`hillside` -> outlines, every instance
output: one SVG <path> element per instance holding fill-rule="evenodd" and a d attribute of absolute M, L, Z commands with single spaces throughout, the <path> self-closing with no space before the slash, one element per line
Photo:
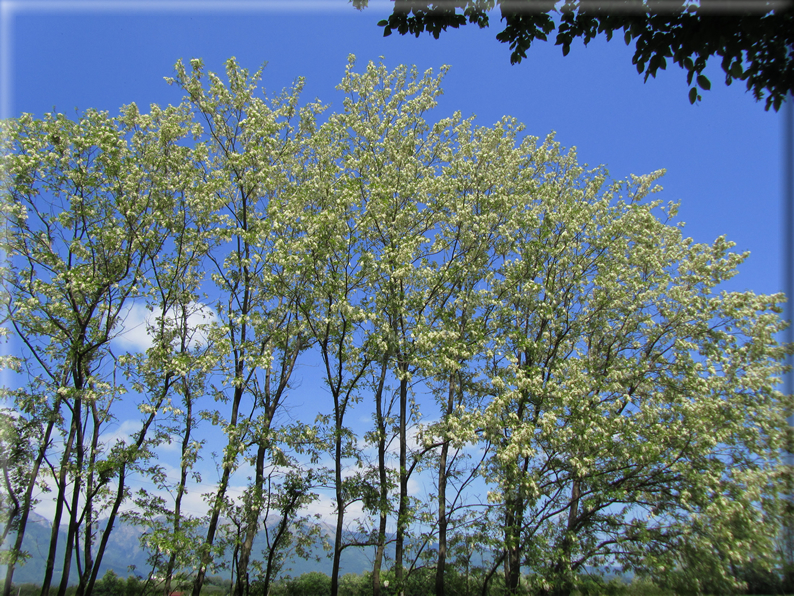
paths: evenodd
<path fill-rule="evenodd" d="M 141 576 L 147 576 L 151 570 L 147 562 L 148 553 L 140 544 L 140 537 L 144 530 L 140 527 L 123 522 L 116 524 L 110 538 L 107 551 L 104 556 L 100 568 L 100 577 L 108 570 L 113 570 L 119 577 L 126 577 L 131 573 Z M 23 545 L 30 558 L 15 570 L 14 583 L 40 583 L 43 578 L 52 522 L 37 514 L 31 513 Z M 312 571 L 319 571 L 330 575 L 332 564 L 328 554 L 318 543 L 312 552 L 314 558 L 307 560 L 292 555 L 285 564 L 283 573 L 295 576 Z M 342 553 L 341 573 L 361 573 L 371 568 L 371 548 L 347 548 Z M 62 525 L 60 529 L 54 579 L 60 578 L 62 571 L 63 549 L 66 539 L 66 527 Z M 253 555 L 260 555 L 266 547 L 263 531 L 254 540 Z M 229 567 L 231 557 L 227 556 L 222 566 L 212 574 L 226 578 L 230 576 Z M 76 583 L 77 571 L 74 561 L 69 583 Z M 333 533 L 328 525 L 324 530 L 328 541 L 333 543 Z M 0 575 L 5 576 L 5 567 L 0 567 Z"/>

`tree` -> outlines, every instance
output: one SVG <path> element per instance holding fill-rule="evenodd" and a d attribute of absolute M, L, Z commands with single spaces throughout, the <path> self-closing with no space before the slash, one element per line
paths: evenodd
<path fill-rule="evenodd" d="M 247 500 L 244 535 L 234 595 L 241 596 L 245 590 L 251 549 L 264 503 L 265 457 L 277 454 L 272 435 L 274 419 L 284 399 L 298 355 L 307 347 L 298 315 L 306 281 L 284 262 L 276 249 L 281 241 L 290 239 L 291 227 L 286 225 L 281 233 L 280 204 L 300 181 L 300 141 L 312 109 L 302 110 L 297 131 L 290 122 L 298 113 L 296 106 L 302 83 L 269 105 L 253 93 L 262 71 L 251 76 L 232 59 L 227 62 L 228 88 L 212 73 L 208 76 L 210 87 L 206 90 L 202 61 L 192 60 L 190 74 L 181 62 L 176 65 L 176 76 L 168 80 L 186 91 L 189 104 L 204 125 L 211 140 L 204 163 L 205 173 L 215 181 L 212 216 L 218 246 L 227 246 L 228 254 L 209 253 L 207 264 L 215 270 L 212 276 L 219 296 L 216 311 L 221 322 L 212 332 L 217 344 L 221 370 L 227 375 L 228 386 L 215 391 L 219 399 L 229 400 L 228 414 L 217 411 L 216 420 L 222 420 L 229 442 L 224 450 L 221 480 L 214 496 L 201 563 L 192 594 L 199 595 L 232 472 L 238 465 L 239 453 L 256 446 L 255 475 Z M 250 399 L 249 416 L 242 410 Z"/>
<path fill-rule="evenodd" d="M 362 230 L 366 279 L 369 290 L 364 306 L 375 324 L 363 345 L 370 360 L 381 364 L 376 397 L 376 418 L 380 440 L 384 441 L 383 414 L 380 403 L 387 372 L 398 385 L 396 424 L 399 451 L 396 477 L 399 490 L 395 544 L 395 575 L 398 593 L 403 589 L 405 544 L 410 512 L 408 482 L 418 460 L 415 456 L 409 461 L 409 445 L 407 437 L 411 415 L 409 395 L 413 376 L 421 370 L 417 332 L 446 276 L 436 272 L 428 260 L 439 248 L 428 237 L 443 212 L 437 205 L 439 189 L 436 167 L 452 142 L 446 132 L 456 119 L 445 120 L 431 128 L 424 118 L 424 113 L 435 106 L 442 77 L 432 78 L 429 71 L 419 80 L 416 71 L 401 67 L 389 74 L 384 66 L 370 65 L 362 75 L 352 72 L 354 63 L 351 58 L 346 76 L 339 87 L 348 95 L 344 113 L 331 117 L 327 127 L 346 132 L 339 141 L 344 149 L 344 175 L 360 188 L 358 194 L 365 207 Z M 382 492 L 386 482 L 383 455 L 384 445 L 379 443 L 379 482 Z M 375 594 L 380 593 L 378 554 L 372 581 Z M 380 558 L 382 554 L 384 520 L 381 515 L 378 533 Z M 350 130 L 355 131 L 355 138 L 347 138 Z M 381 492 L 380 509 L 386 506 Z"/>
<path fill-rule="evenodd" d="M 144 323 L 152 344 L 143 353 L 124 354 L 118 358 L 124 375 L 131 387 L 161 398 L 148 406 L 148 418 L 155 416 L 160 429 L 151 443 L 151 450 L 173 441 L 180 443 L 180 469 L 172 508 L 161 494 L 151 494 L 141 487 L 133 500 L 137 507 L 122 514 L 126 520 L 146 529 L 141 538 L 150 553 L 152 575 L 163 576 L 163 592 L 170 594 L 172 581 L 184 580 L 184 568 L 195 556 L 197 519 L 186 518 L 182 512 L 182 503 L 187 491 L 188 475 L 199 457 L 200 443 L 192 437 L 198 419 L 193 407 L 197 399 L 205 394 L 206 378 L 214 363 L 215 353 L 206 337 L 209 316 L 208 309 L 196 300 L 204 275 L 202 265 L 212 238 L 209 231 L 212 203 L 194 198 L 207 189 L 196 180 L 197 166 L 194 152 L 185 147 L 172 147 L 169 151 L 172 163 L 163 164 L 164 173 L 171 177 L 170 193 L 175 200 L 166 222 L 169 241 L 148 257 L 151 283 L 147 292 L 137 302 L 151 315 Z M 167 126 L 156 130 L 160 120 L 137 115 L 138 136 L 156 139 L 155 130 L 161 138 L 173 133 Z M 148 466 L 135 471 L 149 478 L 160 491 L 172 489 L 161 464 L 148 462 Z M 177 183 L 178 165 L 192 175 Z M 183 103 L 181 113 L 188 120 L 189 108 Z"/>
<path fill-rule="evenodd" d="M 355 435 L 346 424 L 346 416 L 360 399 L 359 388 L 372 366 L 372 357 L 363 348 L 361 336 L 369 320 L 363 303 L 368 273 L 367 253 L 361 223 L 366 207 L 366 201 L 361 190 L 362 180 L 345 175 L 348 167 L 349 138 L 344 126 L 326 126 L 317 131 L 310 146 L 310 181 L 304 187 L 304 191 L 285 207 L 299 230 L 293 250 L 305 259 L 299 264 L 308 274 L 307 282 L 312 290 L 300 306 L 312 342 L 319 350 L 323 368 L 323 381 L 331 396 L 331 415 L 318 415 L 316 425 L 324 431 L 322 437 L 330 452 L 333 463 L 331 487 L 334 494 L 335 522 L 330 596 L 337 596 L 347 508 L 360 497 L 355 478 L 344 477 L 347 461 L 359 461 Z"/>
<path fill-rule="evenodd" d="M 727 502 L 734 503 L 748 526 L 765 517 L 760 505 L 775 498 L 788 399 L 775 389 L 789 349 L 772 339 L 785 326 L 777 316 L 783 296 L 760 297 L 742 292 L 717 294 L 712 288 L 732 276 L 746 255 L 733 254 L 724 238 L 699 246 L 653 215 L 660 202 L 640 203 L 660 173 L 602 189 L 604 178 L 597 172 L 585 173 L 570 152 L 565 158 L 549 140 L 542 147 L 507 151 L 501 158 L 518 172 L 502 182 L 516 197 L 535 196 L 531 202 L 506 198 L 503 210 L 511 215 L 512 243 L 505 245 L 504 262 L 495 270 L 491 291 L 498 304 L 491 326 L 494 353 L 502 355 L 489 372 L 496 397 L 486 408 L 486 434 L 497 447 L 488 472 L 499 488 L 490 495 L 503 509 L 506 584 L 511 594 L 517 592 L 521 566 L 532 568 L 541 589 L 558 595 L 571 592 L 573 574 L 588 562 L 610 560 L 631 564 L 656 549 L 674 556 L 676 541 L 707 515 L 712 529 L 729 523 Z M 759 532 L 758 544 L 769 553 L 770 536 Z M 719 564 L 729 566 L 738 554 L 730 550 Z M 712 547 L 720 541 L 692 533 Z M 674 204 L 661 212 L 666 217 L 675 215 Z M 627 197 L 615 202 L 615 195 L 627 191 Z M 549 167 L 555 183 L 548 184 Z"/>
<path fill-rule="evenodd" d="M 568 55 L 574 38 L 582 38 L 585 44 L 603 33 L 609 41 L 615 32 L 622 32 L 627 45 L 635 39 L 635 51 L 632 61 L 640 74 L 645 73 L 645 80 L 666 68 L 668 58 L 686 70 L 690 103 L 701 100 L 699 90 L 708 90 L 712 84 L 703 73 L 709 58 L 719 56 L 728 86 L 735 79 L 743 80 L 759 102 L 767 93 L 765 109 L 772 107 L 777 111 L 788 93 L 794 88 L 794 14 L 791 2 L 772 0 L 739 3 L 734 7 L 724 0 L 702 0 L 696 4 L 687 0 L 623 0 L 606 3 L 595 0 L 565 0 L 562 4 L 557 0 L 443 0 L 435 1 L 395 0 L 392 15 L 378 23 L 386 37 L 395 31 L 403 35 L 429 33 L 437 39 L 447 29 L 475 23 L 482 29 L 489 25 L 489 12 L 498 4 L 506 27 L 495 36 L 500 42 L 509 44 L 511 64 L 520 63 L 534 40 L 545 40 L 556 29 L 556 45 L 562 46 L 563 55 Z M 359 9 L 366 7 L 369 0 L 349 0 Z M 553 12 L 561 13 L 559 17 L 552 17 Z"/>
<path fill-rule="evenodd" d="M 120 504 L 126 496 L 126 474 L 147 457 L 147 434 L 165 394 L 154 393 L 140 403 L 145 415 L 132 443 L 106 446 L 99 436 L 113 416 L 111 409 L 127 388 L 115 381 L 118 363 L 109 347 L 132 301 L 140 296 L 150 279 L 149 262 L 165 243 L 171 210 L 188 163 L 175 145 L 186 133 L 183 113 L 172 107 L 143 118 L 132 105 L 117 119 L 90 109 L 75 122 L 56 114 L 37 121 L 28 115 L 4 124 L 8 151 L 1 164 L 10 177 L 3 182 L 3 251 L 9 261 L 2 271 L 4 320 L 8 320 L 20 344 L 19 360 L 22 383 L 10 392 L 19 415 L 42 429 L 24 492 L 3 593 L 8 594 L 33 501 L 33 491 L 48 470 L 56 487 L 57 500 L 41 593 L 48 594 L 54 571 L 59 526 L 66 506 L 67 538 L 59 594 L 64 595 L 74 556 L 80 575 L 77 593 L 91 592 Z M 95 521 L 102 511 L 109 516 L 100 534 Z M 158 135 L 160 128 L 168 130 L 169 137 Z"/>
<path fill-rule="evenodd" d="M 35 452 L 34 438 L 41 435 L 42 428 L 38 421 L 30 421 L 17 415 L 13 411 L 2 409 L 0 413 L 0 466 L 2 466 L 2 482 L 3 490 L 0 494 L 0 510 L 4 514 L 2 535 L 0 533 L 0 544 L 5 544 L 10 533 L 18 529 L 19 519 L 22 509 L 25 492 L 31 482 L 30 473 Z M 3 551 L 3 557 L 17 558 L 23 554 L 12 551 Z"/>
<path fill-rule="evenodd" d="M 335 525 L 330 593 L 339 594 L 342 551 L 348 547 L 376 547 L 372 590 L 407 591 L 433 581 L 437 595 L 453 592 L 446 566 L 457 557 L 465 569 L 466 591 L 519 593 L 525 580 L 539 594 L 569 595 L 586 565 L 620 564 L 674 585 L 699 577 L 703 588 L 727 589 L 755 559 L 774 566 L 786 471 L 780 460 L 792 398 L 775 390 L 791 347 L 778 344 L 782 296 L 719 291 L 744 260 L 723 237 L 708 245 L 694 244 L 671 222 L 677 207 L 648 199 L 661 172 L 612 182 L 603 168 L 588 170 L 550 138 L 540 143 L 509 117 L 487 128 L 455 115 L 430 123 L 442 77 L 372 64 L 360 75 L 351 56 L 342 85 L 344 111 L 319 122 L 320 104 L 299 108 L 296 88 L 266 103 L 255 94 L 256 80 L 230 59 L 225 83 L 195 60 L 173 78 L 187 93 L 181 105 L 143 115 L 130 105 L 115 119 L 93 111 L 73 122 L 58 115 L 7 122 L 3 190 L 3 318 L 21 343 L 7 397 L 13 403 L 0 436 L 5 530 L 11 541 L 6 588 L 22 555 L 25 526 L 42 483 L 52 483 L 58 497 L 42 593 L 50 592 L 58 552 L 65 552 L 59 592 L 64 593 L 73 561 L 78 570 L 78 595 L 93 592 L 104 552 L 120 512 L 147 528 L 143 541 L 163 591 L 191 576 L 194 592 L 231 556 L 237 596 L 250 592 L 250 570 L 260 573 L 254 591 L 273 585 L 287 551 L 305 555 L 313 531 L 300 526 L 321 486 L 333 494 Z M 189 511 L 183 497 L 199 484 L 197 464 L 220 437 L 219 481 L 207 492 L 207 525 Z M 124 351 L 114 342 L 134 305 L 148 307 L 147 348 Z M 315 356 L 324 387 L 301 388 L 292 380 L 306 351 Z M 317 418 L 284 422 L 294 394 L 316 406 Z M 351 412 L 359 413 L 372 403 L 374 429 L 362 444 Z M 279 518 L 265 531 L 264 563 L 251 550 L 264 515 Z M 154 448 L 176 442 L 172 472 L 153 458 Z M 387 521 L 395 527 L 394 568 L 384 569 Z M 135 430 L 121 439 L 106 431 L 122 415 Z M 437 491 L 421 502 L 414 479 Z M 118 405 L 124 395 L 138 409 L 133 418 Z M 356 521 L 371 533 L 344 533 Z M 352 505 L 361 501 L 364 511 L 354 520 Z M 132 493 L 136 481 L 156 487 Z M 66 521 L 66 550 L 57 530 Z M 210 320 L 195 319 L 212 304 Z"/>
<path fill-rule="evenodd" d="M 126 586 L 124 580 L 118 577 L 116 573 L 109 569 L 100 580 L 96 582 L 92 593 L 98 596 L 119 596 L 126 593 Z"/>

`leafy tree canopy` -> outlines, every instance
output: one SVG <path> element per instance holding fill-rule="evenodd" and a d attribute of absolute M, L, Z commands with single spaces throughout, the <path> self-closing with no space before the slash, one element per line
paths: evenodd
<path fill-rule="evenodd" d="M 225 81 L 194 58 L 167 80 L 185 92 L 181 104 L 143 114 L 131 103 L 115 118 L 92 109 L 73 122 L 59 113 L 1 123 L 0 248 L 8 260 L 0 270 L 0 315 L 18 338 L 12 387 L 0 387 L 0 395 L 18 413 L 0 439 L 3 491 L 0 512 L 6 539 L 4 596 L 9 596 L 40 486 L 46 480 L 57 499 L 41 591 L 65 596 L 73 562 L 80 570 L 76 595 L 122 593 L 111 575 L 99 579 L 100 568 L 121 514 L 147 527 L 140 541 L 164 594 L 190 578 L 194 596 L 204 593 L 230 552 L 235 572 L 233 596 L 248 594 L 248 573 L 265 594 L 289 552 L 308 554 L 315 536 L 307 505 L 324 489 L 337 503 L 330 594 L 339 595 L 341 549 L 384 547 L 387 523 L 395 524 L 393 567 L 373 579 L 373 594 L 416 593 L 417 569 L 460 569 L 482 580 L 482 593 L 569 595 L 590 566 L 618 565 L 672 586 L 726 594 L 744 580 L 735 573 L 751 560 L 781 566 L 777 545 L 792 470 L 782 462 L 793 401 L 777 389 L 793 347 L 778 342 L 784 296 L 721 290 L 747 256 L 723 237 L 697 245 L 675 223 L 677 205 L 650 200 L 662 171 L 614 182 L 604 168 L 588 169 L 552 138 L 531 138 L 512 117 L 484 127 L 460 115 L 428 120 L 442 90 L 442 74 L 371 63 L 358 71 L 352 55 L 341 82 L 342 108 L 321 122 L 322 103 L 299 104 L 301 83 L 273 98 L 259 96 L 259 76 L 227 60 Z M 220 481 L 206 492 L 207 518 L 183 508 L 180 495 L 207 490 L 199 463 L 216 447 Z M 130 329 L 133 306 L 153 314 L 145 323 L 148 345 L 114 342 Z M 301 370 L 320 360 L 325 386 L 300 389 Z M 309 576 L 300 593 L 326 594 L 327 577 Z M 280 416 L 280 411 L 308 402 L 308 421 Z M 173 456 L 179 474 L 168 473 L 165 446 L 182 445 Z M 269 524 L 262 550 L 253 546 L 264 519 Z M 459 592 L 452 581 L 436 583 L 436 594 Z M 119 439 L 112 423 L 131 423 L 129 435 Z M 367 428 L 348 423 L 354 416 L 375 423 Z M 360 529 L 354 538 L 343 530 L 354 520 Z M 249 469 L 240 498 L 233 490 Z"/>
<path fill-rule="evenodd" d="M 377 24 L 384 28 L 384 37 L 395 31 L 403 35 L 410 33 L 417 37 L 426 31 L 438 39 L 442 31 L 470 23 L 485 29 L 489 24 L 489 12 L 498 4 L 506 27 L 495 36 L 500 42 L 509 43 L 511 64 L 520 63 L 534 40 L 545 40 L 556 29 L 556 45 L 562 45 L 563 55 L 567 55 L 574 39 L 580 36 L 586 44 L 603 32 L 610 41 L 615 32 L 621 32 L 627 45 L 635 40 L 635 51 L 632 62 L 646 79 L 667 68 L 668 58 L 686 70 L 690 103 L 702 100 L 698 90 L 709 90 L 712 84 L 703 72 L 710 57 L 719 56 L 728 86 L 736 79 L 743 80 L 757 100 L 766 99 L 765 109 L 772 107 L 777 111 L 794 83 L 794 57 L 793 53 L 794 27 L 790 0 L 701 0 L 697 4 L 690 0 L 485 0 L 395 0 L 393 14 Z M 349 0 L 359 9 L 366 7 L 369 0 Z"/>

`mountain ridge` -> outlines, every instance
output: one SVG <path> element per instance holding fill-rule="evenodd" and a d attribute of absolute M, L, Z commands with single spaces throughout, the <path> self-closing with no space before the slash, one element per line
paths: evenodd
<path fill-rule="evenodd" d="M 141 545 L 140 538 L 146 530 L 144 527 L 121 520 L 117 520 L 111 533 L 108 544 L 100 566 L 99 578 L 110 570 L 123 579 L 131 575 L 147 577 L 152 570 L 147 560 L 151 553 Z M 14 573 L 14 584 L 32 583 L 39 584 L 43 578 L 50 538 L 52 521 L 32 511 L 29 517 L 22 549 L 30 555 L 26 561 L 18 563 Z M 330 575 L 332 567 L 330 552 L 326 552 L 318 541 L 310 550 L 310 559 L 302 559 L 293 553 L 285 561 L 280 574 L 295 576 L 312 571 L 319 571 Z M 344 549 L 341 562 L 340 574 L 351 573 L 361 573 L 372 568 L 371 559 L 364 551 L 365 547 Z M 59 526 L 59 534 L 53 580 L 56 585 L 62 575 L 64 547 L 67 535 L 67 524 Z M 262 550 L 266 547 L 264 528 L 256 535 L 251 557 L 260 558 Z M 228 554 L 218 563 L 219 568 L 210 574 L 230 578 L 229 564 L 232 557 Z M 330 524 L 319 522 L 326 541 L 333 543 L 335 530 Z M 69 581 L 70 586 L 76 584 L 78 575 L 76 562 L 73 558 Z M 221 518 L 218 525 L 227 526 L 233 523 L 227 518 Z M 9 548 L 13 538 L 9 535 L 2 549 Z M 107 517 L 96 522 L 99 527 L 104 527 Z M 0 566 L 0 575 L 5 576 L 6 566 Z M 355 532 L 346 532 L 346 538 L 355 537 Z"/>

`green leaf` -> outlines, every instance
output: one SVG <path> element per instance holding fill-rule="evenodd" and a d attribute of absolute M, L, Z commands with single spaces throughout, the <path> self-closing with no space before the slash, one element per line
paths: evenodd
<path fill-rule="evenodd" d="M 743 70 L 741 62 L 737 61 L 732 64 L 729 71 L 732 76 L 736 78 L 740 78 L 743 74 Z"/>
<path fill-rule="evenodd" d="M 698 75 L 697 78 L 697 83 L 699 87 L 705 90 L 709 90 L 711 86 L 709 79 L 706 76 L 702 75 Z"/>
<path fill-rule="evenodd" d="M 656 77 L 656 73 L 661 63 L 662 57 L 658 54 L 654 54 L 651 58 L 649 63 L 648 70 L 652 76 Z"/>
<path fill-rule="evenodd" d="M 689 92 L 689 98 L 690 104 L 694 104 L 697 99 L 698 95 L 696 87 L 692 87 Z"/>
<path fill-rule="evenodd" d="M 628 45 L 629 45 L 632 39 L 632 36 L 630 31 L 626 31 L 625 35 L 624 36 L 624 40 L 627 46 Z"/>
<path fill-rule="evenodd" d="M 570 44 L 566 43 L 564 43 L 562 49 L 563 56 L 567 56 L 570 50 Z"/>

